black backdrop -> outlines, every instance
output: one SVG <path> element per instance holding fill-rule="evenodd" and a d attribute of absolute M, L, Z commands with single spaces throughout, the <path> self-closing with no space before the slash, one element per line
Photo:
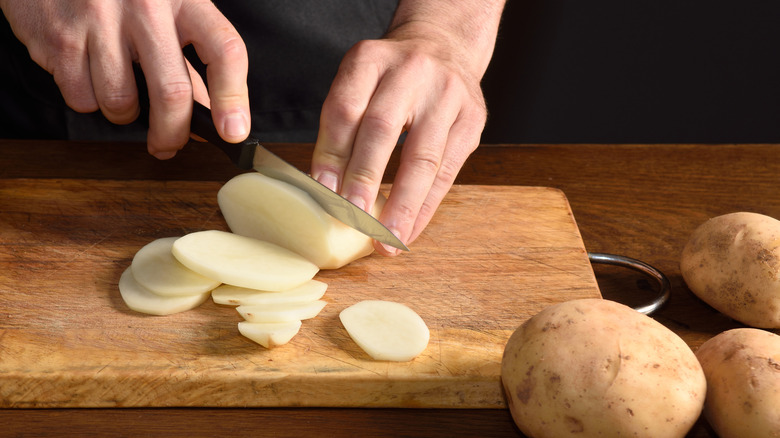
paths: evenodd
<path fill-rule="evenodd" d="M 494 58 L 483 83 L 490 114 L 483 143 L 731 143 L 780 142 L 780 2 L 771 0 L 658 0 L 646 1 L 614 0 L 508 0 Z"/>

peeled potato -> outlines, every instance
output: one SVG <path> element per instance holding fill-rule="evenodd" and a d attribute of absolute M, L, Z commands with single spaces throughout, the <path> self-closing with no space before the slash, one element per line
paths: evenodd
<path fill-rule="evenodd" d="M 317 280 L 311 280 L 293 289 L 277 292 L 273 292 L 250 289 L 229 285 L 222 285 L 213 290 L 211 294 L 214 302 L 218 304 L 231 305 L 261 305 L 291 303 L 300 303 L 318 300 L 323 297 L 327 289 L 327 284 Z"/>
<path fill-rule="evenodd" d="M 375 360 L 400 361 L 409 361 L 419 355 L 427 346 L 430 334 L 427 326 L 420 316 L 407 306 L 395 302 L 375 300 L 367 300 L 355 304 L 343 310 L 339 315 L 342 323 L 350 336 L 356 344 Z"/>
<path fill-rule="evenodd" d="M 238 323 L 238 329 L 241 334 L 266 348 L 271 348 L 288 343 L 299 331 L 303 322 L 299 321 L 282 322 L 278 323 L 255 323 L 244 321 Z"/>
<path fill-rule="evenodd" d="M 372 239 L 346 225 L 329 215 L 305 192 L 287 183 L 279 181 L 256 172 L 252 172 L 235 176 L 221 188 L 218 194 L 218 204 L 232 232 L 270 242 L 288 249 L 310 260 L 321 269 L 336 269 L 373 252 Z M 381 195 L 374 204 L 373 215 L 379 215 L 386 199 Z"/>
<path fill-rule="evenodd" d="M 294 288 L 312 279 L 319 270 L 317 266 L 301 256 L 275 244 L 218 230 L 210 230 L 188 234 L 175 241 L 172 250 L 173 255 L 186 267 L 207 277 L 212 278 L 226 284 L 248 288 L 271 291 L 280 291 Z"/>
<path fill-rule="evenodd" d="M 267 323 L 276 323 L 287 322 L 310 319 L 318 315 L 327 303 L 321 300 L 302 303 L 290 303 L 263 305 L 242 305 L 236 308 L 240 315 L 248 322 Z"/>
<path fill-rule="evenodd" d="M 200 294 L 185 296 L 164 296 L 158 295 L 150 291 L 139 284 L 134 277 L 131 268 L 127 268 L 123 273 L 120 278 L 118 286 L 122 298 L 128 307 L 135 311 L 155 315 L 168 315 L 192 309 L 200 305 L 207 300 L 210 295 L 208 291 Z"/>
<path fill-rule="evenodd" d="M 171 296 L 199 295 L 209 291 L 219 286 L 220 282 L 203 276 L 186 267 L 177 260 L 171 252 L 174 243 L 179 237 L 168 237 L 154 240 L 143 247 L 135 254 L 131 264 L 133 276 L 138 283 L 147 289 L 158 295 Z"/>

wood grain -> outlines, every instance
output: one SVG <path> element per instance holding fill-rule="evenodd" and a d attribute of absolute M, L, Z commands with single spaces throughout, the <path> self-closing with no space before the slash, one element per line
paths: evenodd
<path fill-rule="evenodd" d="M 269 351 L 238 335 L 236 325 L 240 318 L 233 308 L 208 302 L 195 310 L 164 317 L 151 317 L 128 310 L 118 294 L 117 280 L 138 249 L 157 237 L 177 236 L 204 229 L 227 229 L 215 200 L 219 182 L 92 179 L 0 179 L 0 407 L 244 407 L 251 406 L 493 408 L 505 407 L 500 381 L 500 363 L 506 339 L 521 322 L 550 304 L 576 298 L 599 297 L 598 287 L 564 193 L 544 187 L 455 186 L 424 235 L 415 242 L 411 253 L 390 259 L 375 254 L 336 271 L 322 271 L 315 277 L 329 284 L 326 309 L 315 319 L 307 321 L 290 344 Z M 425 352 L 411 363 L 374 362 L 352 342 L 338 321 L 338 311 L 363 299 L 384 299 L 406 303 L 420 314 L 431 329 L 431 341 Z"/>
<path fill-rule="evenodd" d="M 541 145 L 482 145 L 469 159 L 458 176 L 458 184 L 541 186 L 557 188 L 566 194 L 587 251 L 618 253 L 640 259 L 662 270 L 672 282 L 672 300 L 654 317 L 683 337 L 694 349 L 718 331 L 739 326 L 694 297 L 684 284 L 678 268 L 678 254 L 693 228 L 709 217 L 731 211 L 750 210 L 780 217 L 780 145 L 770 144 L 549 144 Z M 350 408 L 198 409 L 0 409 L 0 421 L 7 436 L 84 436 L 89 435 L 206 437 L 225 432 L 241 435 L 250 430 L 275 436 L 382 437 L 414 436 L 427 437 L 468 437 L 522 437 L 505 409 L 354 409 Z M 190 144 L 174 160 L 158 161 L 148 156 L 144 144 L 111 144 L 96 142 L 53 142 L 0 140 L 0 178 L 107 179 L 173 181 L 223 181 L 238 172 L 219 151 L 207 145 Z M 627 303 L 642 301 L 653 288 L 643 276 L 626 270 L 595 266 L 596 279 L 604 297 Z M 272 145 L 274 151 L 304 169 L 308 167 L 312 145 Z M 703 420 L 688 434 L 688 438 L 712 438 L 716 436 Z M 399 159 L 396 154 L 388 170 L 387 181 L 391 182 Z"/>

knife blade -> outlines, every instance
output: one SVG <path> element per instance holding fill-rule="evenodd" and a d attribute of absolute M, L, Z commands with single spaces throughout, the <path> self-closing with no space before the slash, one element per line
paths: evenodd
<path fill-rule="evenodd" d="M 374 217 L 305 173 L 285 161 L 261 145 L 258 140 L 251 137 L 240 143 L 228 143 L 220 137 L 214 125 L 210 109 L 194 101 L 191 132 L 221 149 L 240 169 L 252 169 L 267 176 L 290 184 L 306 192 L 329 214 L 347 225 L 380 242 L 405 251 L 410 251 L 403 242 Z"/>

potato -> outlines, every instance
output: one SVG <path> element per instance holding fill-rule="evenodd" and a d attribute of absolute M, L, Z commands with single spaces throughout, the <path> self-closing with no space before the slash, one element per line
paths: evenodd
<path fill-rule="evenodd" d="M 176 296 L 164 296 L 156 294 L 145 288 L 136 281 L 133 275 L 131 268 L 128 267 L 122 274 L 118 283 L 118 287 L 123 300 L 130 309 L 139 312 L 154 315 L 168 315 L 181 312 L 192 309 L 199 306 L 208 299 L 210 293 L 208 292 L 192 295 Z"/>
<path fill-rule="evenodd" d="M 372 239 L 332 217 L 305 192 L 287 183 L 279 181 L 256 172 L 251 172 L 236 176 L 223 185 L 218 194 L 218 202 L 223 215 L 230 229 L 234 233 L 270 242 L 299 254 L 311 261 L 321 269 L 336 269 L 373 252 Z M 379 214 L 386 198 L 379 196 L 373 210 L 374 215 Z"/>
<path fill-rule="evenodd" d="M 706 389 L 704 374 L 692 350 L 673 332 L 651 318 L 619 303 L 600 299 L 580 299 L 549 306 L 524 323 L 510 336 L 502 360 L 501 377 L 510 411 L 516 424 L 523 433 L 532 437 L 612 437 L 621 436 L 644 437 L 684 437 L 699 417 L 703 406 Z"/>
<path fill-rule="evenodd" d="M 410 361 L 420 354 L 427 346 L 430 335 L 428 327 L 420 316 L 410 308 L 403 304 L 394 302 L 378 300 L 366 300 L 357 303 L 343 310 L 339 316 L 342 323 L 353 341 L 371 357 L 376 360 L 397 361 Z"/>
<path fill-rule="evenodd" d="M 236 308 L 239 314 L 248 322 L 263 323 L 279 323 L 310 319 L 317 316 L 327 303 L 322 300 L 316 300 L 302 303 L 281 303 L 261 305 L 241 305 Z"/>
<path fill-rule="evenodd" d="M 319 270 L 315 265 L 301 256 L 271 243 L 218 230 L 207 230 L 184 235 L 173 243 L 172 254 L 184 265 L 195 272 L 223 283 L 247 288 L 272 291 L 281 291 L 294 288 L 312 279 Z"/>
<path fill-rule="evenodd" d="M 266 348 L 271 348 L 288 343 L 299 331 L 303 323 L 299 320 L 295 321 L 276 323 L 255 323 L 244 321 L 238 323 L 238 329 L 241 334 Z"/>
<path fill-rule="evenodd" d="M 738 212 L 712 218 L 698 227 L 692 234 L 682 252 L 680 266 L 684 280 L 692 292 L 719 312 L 752 327 L 769 328 L 780 328 L 780 221 L 758 213 Z"/>
<path fill-rule="evenodd" d="M 293 289 L 277 292 L 265 291 L 250 289 L 229 285 L 222 285 L 213 290 L 211 293 L 213 301 L 218 304 L 231 305 L 251 305 L 300 303 L 318 300 L 323 297 L 327 289 L 327 284 L 317 280 L 311 280 Z"/>
<path fill-rule="evenodd" d="M 740 328 L 723 332 L 708 340 L 697 350 L 696 354 L 703 368 L 707 381 L 708 388 L 703 414 L 720 438 L 765 437 L 780 437 L 780 364 L 780 336 L 763 330 L 752 328 Z"/>
<path fill-rule="evenodd" d="M 168 237 L 154 240 L 143 247 L 135 254 L 131 264 L 133 276 L 138 283 L 155 294 L 167 296 L 182 296 L 200 294 L 210 291 L 219 286 L 220 282 L 200 275 L 181 264 L 173 255 L 171 251 L 174 243 L 179 237 Z"/>

